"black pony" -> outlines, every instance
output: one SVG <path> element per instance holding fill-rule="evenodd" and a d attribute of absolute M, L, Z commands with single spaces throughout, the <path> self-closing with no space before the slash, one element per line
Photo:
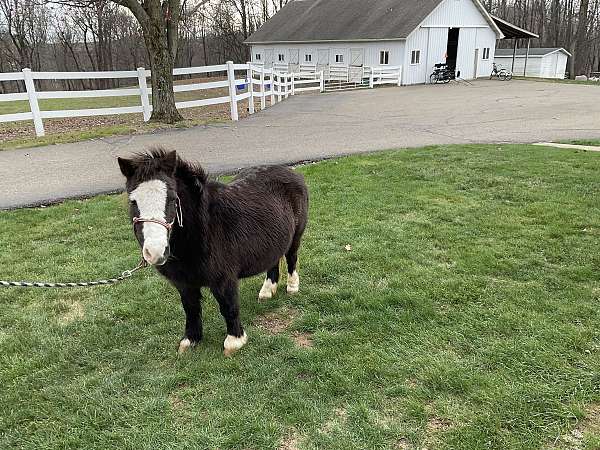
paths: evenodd
<path fill-rule="evenodd" d="M 118 159 L 121 171 L 127 179 L 127 189 L 135 235 L 141 246 L 144 259 L 152 265 L 178 289 L 186 316 L 185 331 L 178 350 L 181 354 L 202 340 L 201 287 L 209 287 L 217 300 L 227 326 L 227 337 L 224 342 L 224 354 L 228 356 L 241 348 L 248 340 L 240 322 L 239 280 L 267 271 L 267 276 L 259 295 L 261 299 L 270 298 L 275 294 L 279 277 L 279 261 L 285 254 L 288 269 L 287 290 L 290 294 L 298 292 L 297 254 L 307 222 L 308 206 L 308 190 L 301 175 L 285 167 L 277 166 L 252 168 L 241 173 L 228 185 L 210 181 L 202 168 L 178 158 L 176 152 L 167 152 L 161 149 L 152 149 L 146 154 L 140 154 L 131 159 Z"/>

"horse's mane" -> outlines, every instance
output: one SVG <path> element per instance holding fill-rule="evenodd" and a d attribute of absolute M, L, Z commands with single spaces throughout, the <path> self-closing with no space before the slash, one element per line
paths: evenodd
<path fill-rule="evenodd" d="M 158 172 L 163 168 L 165 159 L 170 152 L 162 147 L 152 147 L 147 152 L 137 153 L 133 156 L 132 161 L 136 166 L 141 176 L 150 176 Z M 192 185 L 199 183 L 204 184 L 208 181 L 208 175 L 201 166 L 201 164 L 189 162 L 183 159 L 178 154 L 177 159 L 177 163 L 175 171 L 175 177 L 184 181 Z"/>

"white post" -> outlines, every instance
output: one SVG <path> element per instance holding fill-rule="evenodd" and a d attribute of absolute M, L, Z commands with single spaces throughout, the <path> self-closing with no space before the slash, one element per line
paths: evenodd
<path fill-rule="evenodd" d="M 320 84 L 320 91 L 322 94 L 325 90 L 324 85 L 324 71 L 320 71 L 320 80 L 319 78 Z"/>
<path fill-rule="evenodd" d="M 273 70 L 274 69 L 271 69 L 270 76 L 271 97 L 271 106 L 272 106 L 276 103 L 275 88 L 275 74 Z"/>
<path fill-rule="evenodd" d="M 231 118 L 232 121 L 237 121 L 239 120 L 236 90 L 234 66 L 232 61 L 226 61 L 229 86 Z"/>
<path fill-rule="evenodd" d="M 143 109 L 143 118 L 145 122 L 149 121 L 151 116 L 151 112 L 149 103 L 149 99 L 146 75 L 145 72 L 145 68 L 138 68 L 137 70 L 141 101 L 141 105 Z"/>
<path fill-rule="evenodd" d="M 400 66 L 398 73 L 398 86 L 400 87 L 402 84 L 402 66 Z"/>
<path fill-rule="evenodd" d="M 37 95 L 31 71 L 28 67 L 22 70 L 24 77 L 25 85 L 28 96 L 30 107 L 32 113 L 34 125 L 37 137 L 41 137 L 45 135 L 45 132 L 41 115 L 39 107 Z"/>
<path fill-rule="evenodd" d="M 266 108 L 265 87 L 265 80 L 264 69 L 262 66 L 260 69 L 260 83 L 261 103 L 261 110 L 267 109 Z"/>
<path fill-rule="evenodd" d="M 285 77 L 285 98 L 286 100 L 289 96 L 290 86 L 290 81 L 289 81 L 291 77 L 290 75 L 286 73 L 284 77 Z"/>
<path fill-rule="evenodd" d="M 370 78 L 370 87 L 371 89 L 374 88 L 374 67 L 371 67 Z"/>
<path fill-rule="evenodd" d="M 291 75 L 291 95 L 294 96 L 295 94 L 295 75 L 293 72 Z"/>
<path fill-rule="evenodd" d="M 249 114 L 254 114 L 255 112 L 254 97 L 254 84 L 253 71 L 251 63 L 248 63 L 247 76 L 249 84 L 248 85 L 248 91 L 249 95 L 248 102 L 248 106 Z"/>

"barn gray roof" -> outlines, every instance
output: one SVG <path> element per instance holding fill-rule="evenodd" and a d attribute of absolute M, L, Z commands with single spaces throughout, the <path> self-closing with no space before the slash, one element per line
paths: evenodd
<path fill-rule="evenodd" d="M 529 56 L 544 56 L 556 52 L 561 51 L 570 56 L 570 53 L 563 48 L 529 48 Z M 513 57 L 513 49 L 496 49 L 496 56 L 501 57 Z M 526 56 L 527 52 L 527 48 L 519 48 L 516 52 L 517 57 L 522 57 Z"/>
<path fill-rule="evenodd" d="M 389 39 L 404 39 L 444 0 L 294 0 L 290 2 L 247 39 L 246 43 L 332 41 L 380 40 Z"/>

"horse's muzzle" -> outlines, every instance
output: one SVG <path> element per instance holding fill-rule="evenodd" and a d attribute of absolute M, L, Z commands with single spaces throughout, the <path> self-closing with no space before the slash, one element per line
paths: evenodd
<path fill-rule="evenodd" d="M 170 254 L 169 247 L 165 248 L 162 254 L 156 251 L 152 251 L 152 250 L 145 246 L 142 251 L 142 255 L 145 261 L 149 264 L 155 266 L 160 266 L 164 265 L 168 261 Z"/>

